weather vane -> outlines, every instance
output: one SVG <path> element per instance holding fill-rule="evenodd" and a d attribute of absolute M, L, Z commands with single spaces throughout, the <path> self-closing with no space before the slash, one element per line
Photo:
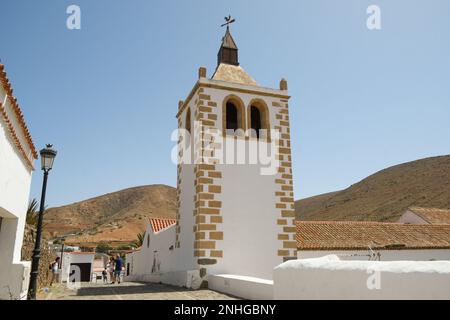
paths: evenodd
<path fill-rule="evenodd" d="M 235 20 L 235 19 L 230 16 L 232 15 L 227 16 L 229 17 L 224 17 L 224 18 L 226 22 L 227 23 L 222 24 L 221 27 L 227 26 L 227 30 L 228 29 L 230 24 L 236 21 Z"/>

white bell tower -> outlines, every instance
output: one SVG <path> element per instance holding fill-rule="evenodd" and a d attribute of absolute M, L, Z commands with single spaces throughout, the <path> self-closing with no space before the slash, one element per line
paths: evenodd
<path fill-rule="evenodd" d="M 239 66 L 238 49 L 228 26 L 218 53 L 218 65 L 212 77 L 207 79 L 207 71 L 202 66 L 199 70 L 198 79 L 187 98 L 179 103 L 177 116 L 179 128 L 191 132 L 191 138 L 182 137 L 179 142 L 179 155 L 183 157 L 188 153 L 196 155 L 194 161 L 181 163 L 177 166 L 177 194 L 178 208 L 175 246 L 181 258 L 178 263 L 186 270 L 200 269 L 200 275 L 206 279 L 209 274 L 230 274 L 272 279 L 272 268 L 289 259 L 295 259 L 297 254 L 290 133 L 287 82 L 282 78 L 278 89 L 263 88 Z M 180 146 L 191 146 L 190 151 Z"/>

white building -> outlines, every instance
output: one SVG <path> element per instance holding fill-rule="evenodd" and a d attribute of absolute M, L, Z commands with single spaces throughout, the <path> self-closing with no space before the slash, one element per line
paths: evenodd
<path fill-rule="evenodd" d="M 0 267 L 0 299 L 13 299 L 26 298 L 27 293 L 30 262 L 21 261 L 21 252 L 28 200 L 34 160 L 37 159 L 37 154 L 22 113 L 16 99 L 13 95 L 13 91 L 3 66 L 0 63 Z"/>
<path fill-rule="evenodd" d="M 95 253 L 93 252 L 67 252 L 63 254 L 61 266 L 61 276 L 60 280 L 64 282 L 68 281 L 75 281 L 88 282 L 92 281 Z M 70 278 L 68 277 L 73 276 Z"/>
<path fill-rule="evenodd" d="M 334 254 L 318 258 L 302 259 L 285 262 L 274 269 L 274 299 L 309 300 L 325 300 L 329 299 L 336 300 L 394 300 L 403 299 L 450 300 L 450 261 L 373 261 L 343 260 Z"/>
<path fill-rule="evenodd" d="M 298 260 L 289 261 L 276 267 L 274 271 L 273 294 L 274 299 L 428 299 L 450 299 L 450 225 L 410 224 L 344 221 L 297 221 Z"/>
<path fill-rule="evenodd" d="M 337 255 L 343 260 L 417 261 L 450 260 L 450 225 L 423 225 L 390 223 L 343 221 L 297 221 L 298 259 L 317 258 L 330 255 Z"/>
<path fill-rule="evenodd" d="M 411 207 L 406 210 L 404 214 L 399 218 L 398 223 L 411 224 L 450 224 L 450 210 L 448 209 L 427 208 L 419 207 Z"/>
<path fill-rule="evenodd" d="M 195 287 L 201 285 L 206 286 L 211 277 L 225 274 L 229 277 L 260 279 L 256 281 L 271 281 L 273 268 L 284 261 L 296 258 L 295 220 L 292 173 L 287 82 L 281 79 L 279 89 L 263 88 L 239 66 L 237 46 L 227 28 L 219 50 L 217 67 L 212 77 L 207 79 L 205 68 L 200 68 L 197 81 L 186 99 L 180 102 L 177 114 L 178 126 L 191 134 L 179 137 L 179 155 L 183 160 L 177 167 L 177 192 L 178 212 L 175 226 L 162 231 L 169 238 L 160 250 L 150 239 L 149 254 L 157 250 L 160 263 L 158 279 L 153 280 Z M 138 263 L 134 260 L 132 274 L 144 275 L 151 271 L 154 259 L 150 256 Z M 268 161 L 250 159 L 259 154 L 248 150 L 262 152 L 270 156 Z"/>
<path fill-rule="evenodd" d="M 161 275 L 160 271 L 170 269 L 170 265 L 166 265 L 171 262 L 175 246 L 175 231 L 176 219 L 161 218 L 149 218 L 149 223 L 146 228 L 144 240 L 142 245 L 139 249 L 127 254 L 126 257 L 126 275 L 131 279 L 138 281 L 149 281 L 157 275 Z"/>

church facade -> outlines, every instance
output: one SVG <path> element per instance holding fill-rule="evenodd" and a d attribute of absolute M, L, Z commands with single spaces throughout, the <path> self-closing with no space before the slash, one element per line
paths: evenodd
<path fill-rule="evenodd" d="M 218 55 L 217 67 L 211 78 L 207 78 L 207 69 L 200 67 L 198 79 L 186 99 L 180 102 L 176 116 L 179 130 L 177 164 L 177 199 L 178 209 L 174 235 L 173 248 L 167 244 L 167 253 L 154 252 L 160 257 L 164 256 L 166 260 L 160 266 L 168 266 L 159 270 L 158 275 L 148 270 L 147 279 L 158 277 L 168 279 L 174 277 L 179 280 L 167 282 L 184 285 L 185 279 L 194 279 L 200 285 L 206 285 L 209 275 L 228 274 L 271 280 L 274 267 L 290 259 L 296 259 L 297 255 L 289 117 L 289 98 L 286 80 L 282 79 L 278 89 L 261 87 L 239 64 L 237 46 L 227 26 Z M 153 246 L 161 247 L 157 242 L 142 250 L 152 251 Z M 130 278 L 145 280 L 140 274 Z M 135 252 L 128 257 L 133 260 L 133 256 L 141 253 Z M 147 258 L 149 267 L 153 260 Z"/>

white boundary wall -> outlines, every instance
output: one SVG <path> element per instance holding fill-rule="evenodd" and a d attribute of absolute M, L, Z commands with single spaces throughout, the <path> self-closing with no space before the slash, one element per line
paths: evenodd
<path fill-rule="evenodd" d="M 375 252 L 380 253 L 380 261 L 420 261 L 443 260 L 450 260 L 450 249 L 403 249 L 401 250 L 375 250 Z M 298 259 L 304 259 L 317 258 L 332 255 L 337 255 L 342 260 L 369 260 L 369 250 L 344 250 L 338 251 L 328 250 L 298 250 Z"/>
<path fill-rule="evenodd" d="M 312 259 L 294 260 L 285 262 L 274 269 L 274 299 L 280 299 L 420 299 L 450 299 L 450 261 L 343 261 L 334 255 Z"/>
<path fill-rule="evenodd" d="M 225 274 L 221 275 L 208 275 L 208 285 L 209 289 L 235 296 L 241 298 L 253 300 L 269 300 L 273 299 L 273 281 L 264 279 L 234 275 Z"/>

